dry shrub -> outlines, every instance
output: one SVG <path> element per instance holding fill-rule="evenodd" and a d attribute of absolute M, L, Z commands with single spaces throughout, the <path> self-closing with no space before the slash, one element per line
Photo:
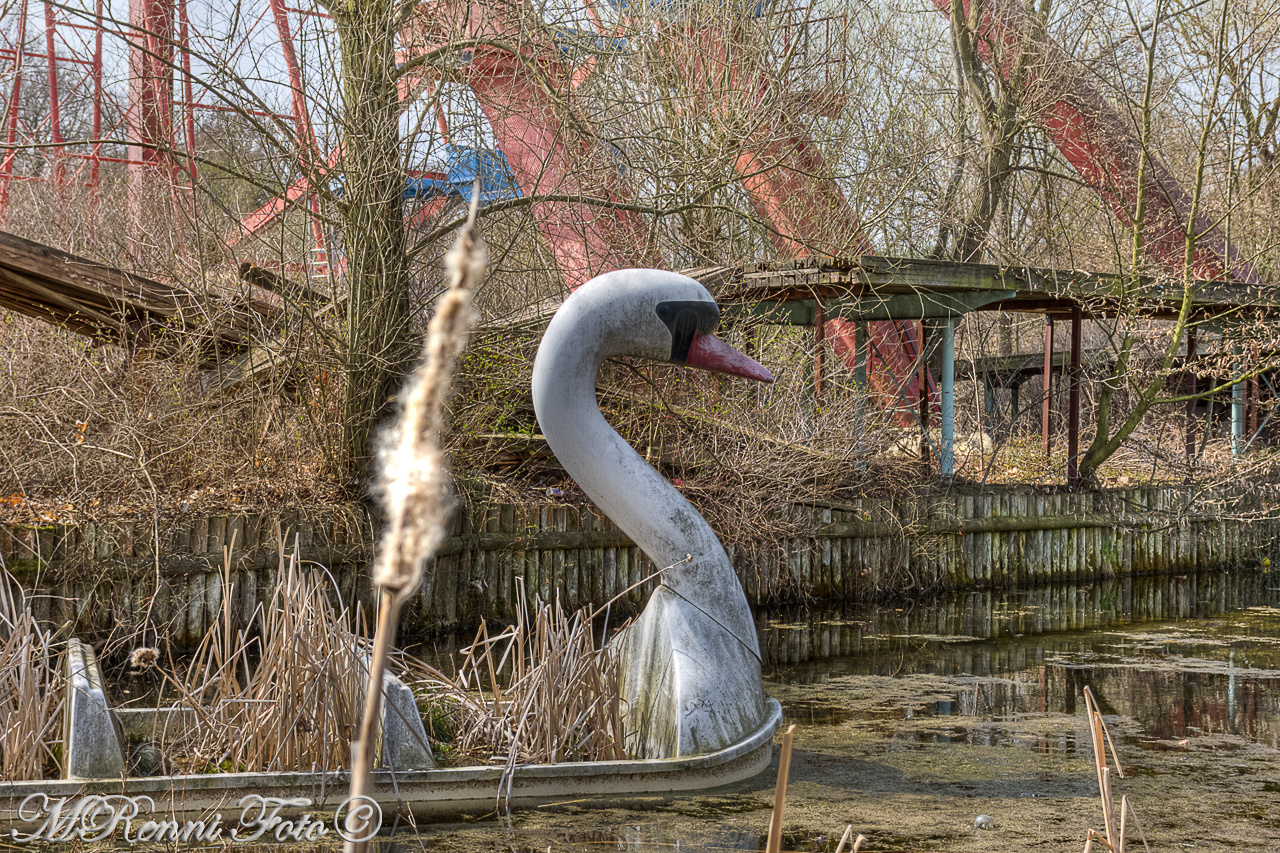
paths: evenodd
<path fill-rule="evenodd" d="M 519 764 L 622 759 L 626 757 L 621 706 L 619 661 L 613 644 L 598 644 L 593 633 L 591 612 L 586 608 L 568 616 L 558 602 L 528 601 L 520 581 L 516 623 L 493 636 L 483 621 L 471 646 L 463 650 L 458 676 L 451 678 L 431 669 L 424 687 L 431 704 L 450 708 L 457 735 L 453 746 L 462 754 L 503 763 L 510 769 Z"/>
<path fill-rule="evenodd" d="M 0 568 L 0 780 L 11 781 L 42 779 L 49 765 L 56 765 L 55 745 L 61 737 L 57 723 L 61 720 L 62 690 L 55 666 L 51 635 L 40 627 L 34 618 L 20 586 L 8 572 Z"/>
<path fill-rule="evenodd" d="M 732 552 L 775 549 L 787 537 L 808 534 L 812 520 L 794 510 L 797 504 L 836 504 L 867 496 L 912 495 L 922 482 L 917 459 L 888 459 L 886 453 L 903 432 L 889 429 L 891 414 L 874 406 L 857 385 L 851 368 L 827 354 L 822 398 L 813 396 L 813 331 L 740 325 L 717 332 L 739 350 L 750 352 L 774 371 L 775 383 L 768 385 L 648 362 L 613 359 L 604 365 L 596 384 L 604 417 L 637 452 L 672 480 L 709 521 Z M 470 488 L 462 497 L 475 501 L 528 501 L 553 486 L 574 497 L 577 490 L 549 454 L 534 417 L 529 390 L 530 366 L 541 335 L 541 326 L 526 326 L 504 335 L 477 333 L 461 364 L 449 442 L 455 467 Z"/>
<path fill-rule="evenodd" d="M 178 236 L 158 227 L 144 237 L 156 241 L 145 253 L 157 262 L 135 271 L 165 282 L 199 300 L 201 316 L 189 308 L 183 318 L 192 331 L 174 334 L 161 322 L 128 326 L 129 346 L 117 345 L 112 329 L 94 340 L 9 311 L 0 311 L 0 337 L 6 353 L 0 375 L 0 489 L 13 515 L 24 521 L 76 520 L 139 512 L 160 513 L 203 508 L 249 508 L 325 502 L 349 496 L 349 484 L 335 476 L 334 463 L 340 428 L 337 412 L 343 385 L 335 336 L 341 334 L 341 318 L 318 304 L 304 303 L 248 285 L 237 276 L 235 261 L 224 252 L 196 253 L 210 239 L 191 232 Z M 114 266 L 139 267 L 125 248 L 122 185 L 107 187 L 101 206 L 74 197 L 55 204 L 51 186 L 47 197 L 33 196 L 29 187 L 15 194 L 6 230 Z M 226 327 L 250 299 L 279 308 L 280 318 L 263 317 L 255 338 L 268 365 L 251 381 L 230 387 L 219 387 L 241 353 L 218 347 L 209 331 Z M 289 280 L 331 293 L 330 282 L 291 268 L 295 256 L 269 252 L 255 260 L 289 269 Z"/>
<path fill-rule="evenodd" d="M 232 593 L 224 594 L 224 619 L 206 635 L 184 680 L 177 685 L 181 698 L 179 704 L 194 710 L 200 723 L 172 753 L 185 772 L 297 771 L 340 768 L 350 761 L 350 741 L 360 720 L 368 643 L 348 627 L 353 615 L 345 608 L 335 608 L 331 600 L 333 585 L 324 569 L 304 567 L 296 555 L 280 568 L 280 580 L 269 606 L 254 614 L 260 635 L 250 638 L 246 629 L 232 635 L 228 606 Z"/>
<path fill-rule="evenodd" d="M 309 332 L 287 335 L 277 357 L 278 367 L 260 381 L 217 394 L 204 390 L 200 355 L 195 348 L 175 358 L 153 359 L 143 352 L 135 358 L 116 346 L 95 347 L 90 340 L 8 312 L 0 312 L 6 358 L 0 376 L 0 495 L 12 496 L 17 517 L 25 521 L 71 520 L 126 513 L 198 509 L 202 506 L 255 508 L 286 503 L 317 503 L 342 497 L 329 463 L 336 438 L 336 406 L 340 385 L 331 357 Z"/>

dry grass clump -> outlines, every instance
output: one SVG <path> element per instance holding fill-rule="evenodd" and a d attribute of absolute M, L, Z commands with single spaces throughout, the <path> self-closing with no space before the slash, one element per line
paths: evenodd
<path fill-rule="evenodd" d="M 426 687 L 434 702 L 443 700 L 457 708 L 457 735 L 454 745 L 459 752 L 509 765 L 621 759 L 627 757 L 621 705 L 619 659 L 615 646 L 596 640 L 591 612 L 587 607 L 568 615 L 559 602 L 527 601 L 522 580 L 518 585 L 517 622 L 493 636 L 483 621 L 472 644 L 462 651 L 462 661 L 456 678 L 439 677 Z"/>
<path fill-rule="evenodd" d="M 201 645 L 185 678 L 177 684 L 181 705 L 195 710 L 199 723 L 177 750 L 169 750 L 186 772 L 223 772 L 334 769 L 347 765 L 362 706 L 368 644 L 350 628 L 353 614 L 332 604 L 332 582 L 322 568 L 304 566 L 296 555 L 280 568 L 280 580 L 269 606 L 258 610 L 248 629 L 233 633 L 230 628 L 230 579 L 228 574 L 222 622 L 214 626 Z M 258 636 L 248 636 L 257 624 Z"/>
<path fill-rule="evenodd" d="M 0 781 L 44 779 L 47 766 L 56 764 L 54 747 L 60 738 L 59 725 L 62 700 L 61 682 L 57 675 L 51 635 L 38 625 L 18 583 L 8 572 L 0 568 Z"/>
<path fill-rule="evenodd" d="M 165 749 L 179 772 L 225 772 L 332 769 L 347 765 L 363 713 L 370 642 L 350 628 L 362 615 L 333 605 L 333 585 L 323 569 L 305 567 L 295 558 L 281 568 L 281 581 L 269 607 L 259 610 L 247 630 L 230 631 L 229 605 L 224 605 L 224 618 L 206 635 L 184 679 L 168 678 L 179 694 L 177 704 L 194 710 L 198 723 Z M 508 765 L 626 758 L 615 647 L 597 642 L 589 610 L 567 615 L 559 603 L 527 602 L 521 588 L 518 622 L 494 635 L 483 622 L 454 677 L 393 651 L 395 661 L 417 677 L 415 686 L 429 712 L 426 728 L 434 740 L 449 740 L 446 750 L 463 761 L 499 762 Z"/>

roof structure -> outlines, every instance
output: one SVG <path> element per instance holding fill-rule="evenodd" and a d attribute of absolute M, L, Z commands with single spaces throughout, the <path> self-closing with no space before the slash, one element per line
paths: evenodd
<path fill-rule="evenodd" d="M 838 316 L 857 320 L 898 320 L 954 317 L 972 310 L 1003 310 L 1068 316 L 1078 307 L 1094 317 L 1110 316 L 1122 310 L 1135 310 L 1154 319 L 1173 319 L 1180 313 L 1183 291 L 1181 284 L 1162 277 L 1141 277 L 1134 304 L 1126 305 L 1125 289 L 1130 280 L 1119 274 L 862 255 L 854 258 L 806 259 L 746 264 L 732 267 L 711 267 L 685 271 L 712 289 L 731 314 L 745 312 L 779 324 L 811 325 L 815 318 L 815 299 L 820 301 L 826 319 Z M 1192 286 L 1193 312 L 1197 319 L 1225 318 L 1245 312 L 1280 317 L 1280 292 L 1245 283 L 1221 281 L 1198 281 Z"/>

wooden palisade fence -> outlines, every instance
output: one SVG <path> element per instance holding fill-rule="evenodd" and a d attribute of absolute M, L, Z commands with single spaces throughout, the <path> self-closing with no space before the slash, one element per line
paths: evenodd
<path fill-rule="evenodd" d="M 1258 567 L 1273 554 L 1280 521 L 1200 516 L 1182 509 L 1191 495 L 1179 488 L 1146 488 L 1091 494 L 989 494 L 934 497 L 909 502 L 868 500 L 840 507 L 794 507 L 786 526 L 806 535 L 734 547 L 730 553 L 752 603 L 773 604 L 794 600 L 862 601 L 932 590 L 990 590 L 1085 581 L 1091 578 L 1231 567 Z M 128 637 L 144 626 L 181 644 L 198 641 L 221 607 L 229 586 L 224 579 L 223 549 L 232 542 L 230 584 L 233 614 L 244 621 L 273 591 L 282 539 L 290 553 L 296 536 L 302 558 L 329 570 L 344 598 L 368 600 L 364 570 L 372 553 L 376 523 L 365 506 L 352 505 L 281 513 L 147 519 L 92 525 L 0 526 L 0 559 L 37 596 L 38 616 L 58 626 L 73 619 L 81 636 L 121 632 Z M 591 506 L 551 505 L 488 505 L 456 514 L 452 535 L 402 622 L 411 632 L 424 634 L 512 616 L 516 578 L 523 578 L 530 592 L 574 606 L 607 601 L 656 571 L 627 538 Z M 634 611 L 647 599 L 655 581 L 649 580 L 622 597 L 614 611 Z"/>

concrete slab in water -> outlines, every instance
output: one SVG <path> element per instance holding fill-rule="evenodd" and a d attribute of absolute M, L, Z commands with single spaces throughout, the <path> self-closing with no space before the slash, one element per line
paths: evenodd
<path fill-rule="evenodd" d="M 69 779 L 120 778 L 126 774 L 124 752 L 103 691 L 101 676 L 92 647 L 74 638 L 69 641 L 67 654 L 63 736 L 64 750 L 63 777 Z"/>
<path fill-rule="evenodd" d="M 383 767 L 399 770 L 423 770 L 436 768 L 436 764 L 412 690 L 393 674 L 386 673 L 383 680 L 384 692 L 381 762 Z"/>

